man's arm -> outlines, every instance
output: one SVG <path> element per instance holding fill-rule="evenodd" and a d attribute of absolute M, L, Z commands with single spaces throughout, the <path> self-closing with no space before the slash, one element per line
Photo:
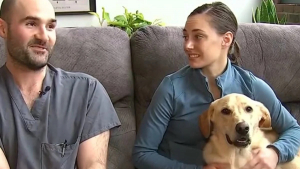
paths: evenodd
<path fill-rule="evenodd" d="M 0 140 L 0 169 L 10 169 L 8 162 L 3 151 L 4 146 L 3 145 L 1 139 Z"/>
<path fill-rule="evenodd" d="M 80 169 L 106 169 L 107 157 L 108 143 L 109 141 L 110 131 L 108 130 L 81 143 L 79 147 L 78 155 L 77 159 L 78 167 Z"/>
<path fill-rule="evenodd" d="M 105 89 L 99 81 L 95 80 L 90 83 L 88 102 L 86 115 L 85 122 L 81 136 L 80 147 L 79 145 L 78 156 L 77 161 L 79 169 L 106 169 L 106 165 L 108 160 L 107 156 L 108 146 L 110 135 L 110 130 L 121 125 L 119 119 L 112 103 L 108 94 Z"/>
<path fill-rule="evenodd" d="M 0 169 L 10 169 L 9 165 L 5 156 L 1 148 L 0 151 Z"/>

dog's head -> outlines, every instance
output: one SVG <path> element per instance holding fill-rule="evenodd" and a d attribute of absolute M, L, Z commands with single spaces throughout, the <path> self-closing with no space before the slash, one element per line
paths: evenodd
<path fill-rule="evenodd" d="M 255 131 L 259 128 L 271 128 L 271 119 L 270 114 L 267 108 L 261 103 L 253 100 L 244 95 L 233 93 L 225 96 L 212 102 L 207 111 L 200 115 L 199 120 L 199 124 L 201 133 L 207 138 L 212 134 L 216 134 L 222 136 L 231 144 L 241 148 L 246 147 L 251 143 L 251 139 Z M 213 123 L 213 127 L 211 126 Z"/>

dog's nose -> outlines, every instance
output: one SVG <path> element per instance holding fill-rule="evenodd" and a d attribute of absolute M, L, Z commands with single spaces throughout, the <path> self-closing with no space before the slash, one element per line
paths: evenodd
<path fill-rule="evenodd" d="M 248 134 L 249 130 L 249 125 L 248 124 L 244 122 L 241 122 L 237 124 L 235 130 L 236 128 L 236 132 L 241 135 L 244 135 Z"/>

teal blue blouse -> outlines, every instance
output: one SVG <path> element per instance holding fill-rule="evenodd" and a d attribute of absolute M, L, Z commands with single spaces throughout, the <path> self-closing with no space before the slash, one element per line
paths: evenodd
<path fill-rule="evenodd" d="M 135 166 L 139 169 L 201 169 L 204 164 L 202 154 L 202 150 L 205 143 L 205 139 L 201 134 L 198 123 L 198 118 L 200 114 L 205 111 L 213 100 L 212 94 L 209 92 L 207 78 L 201 73 L 201 69 L 194 69 L 186 65 L 180 70 L 165 77 L 157 89 L 140 126 L 133 151 L 133 161 Z M 272 126 L 277 132 L 281 134 L 279 140 L 272 145 L 280 151 L 279 162 L 285 162 L 294 158 L 300 146 L 300 128 L 297 122 L 277 98 L 270 86 L 265 82 L 248 71 L 240 67 L 233 64 L 228 60 L 227 67 L 223 74 L 216 78 L 217 84 L 221 90 L 221 95 L 224 96 L 231 93 L 240 93 L 245 95 L 264 104 L 271 112 Z"/>

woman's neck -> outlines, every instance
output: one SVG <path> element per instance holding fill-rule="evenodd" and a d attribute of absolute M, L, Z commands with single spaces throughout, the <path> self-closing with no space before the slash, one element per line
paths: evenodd
<path fill-rule="evenodd" d="M 202 69 L 202 73 L 209 79 L 211 79 L 209 80 L 215 79 L 222 74 L 223 74 L 223 73 L 226 69 L 228 61 L 227 57 L 221 57 L 225 59 L 220 59 L 217 61 L 216 61 L 210 65 L 209 65 Z"/>

